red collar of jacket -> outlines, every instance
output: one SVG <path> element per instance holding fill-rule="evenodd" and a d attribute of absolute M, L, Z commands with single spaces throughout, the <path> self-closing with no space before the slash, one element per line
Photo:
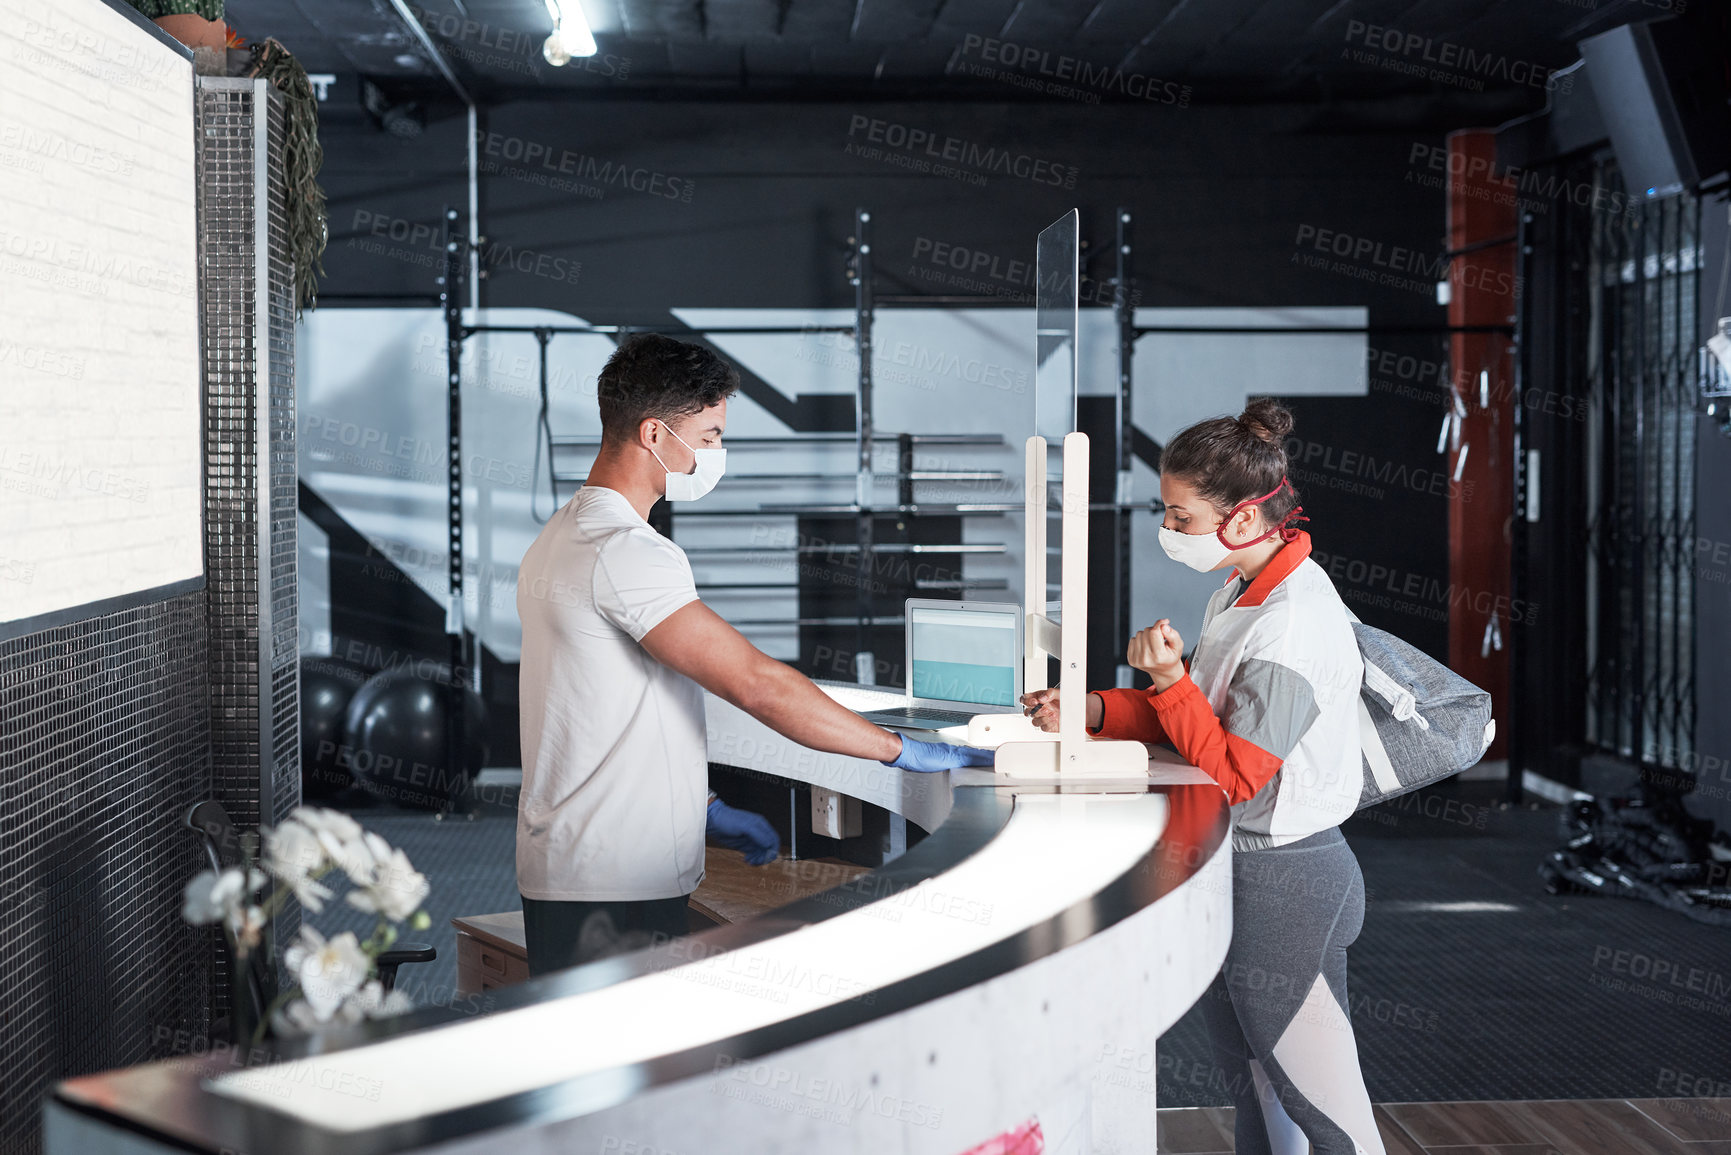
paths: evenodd
<path fill-rule="evenodd" d="M 1311 538 L 1307 531 L 1300 530 L 1294 540 L 1285 544 L 1272 558 L 1245 591 L 1233 604 L 1233 608 L 1259 606 L 1279 583 L 1285 579 L 1311 553 Z M 1242 576 L 1242 572 L 1235 568 L 1227 583 Z"/>

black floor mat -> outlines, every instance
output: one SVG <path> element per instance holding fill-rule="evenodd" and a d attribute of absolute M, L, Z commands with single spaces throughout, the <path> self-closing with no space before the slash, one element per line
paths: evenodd
<path fill-rule="evenodd" d="M 1368 894 L 1365 928 L 1349 954 L 1349 995 L 1361 1063 L 1372 1099 L 1379 1102 L 1648 1097 L 1723 1094 L 1731 1079 L 1731 931 L 1700 924 L 1645 903 L 1585 896 L 1549 896 L 1537 873 L 1540 861 L 1557 845 L 1558 807 L 1495 809 L 1500 783 L 1448 784 L 1358 815 L 1343 828 L 1363 868 Z M 1200 1016 L 1194 1009 L 1158 1042 L 1159 1102 L 1164 1107 L 1225 1105 Z"/>

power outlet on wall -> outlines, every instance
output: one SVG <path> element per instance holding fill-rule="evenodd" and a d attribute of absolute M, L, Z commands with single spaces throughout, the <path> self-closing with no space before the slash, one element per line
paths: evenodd
<path fill-rule="evenodd" d="M 810 791 L 811 805 L 811 825 L 815 834 L 837 839 L 859 837 L 863 830 L 862 804 L 860 800 L 823 787 L 813 786 Z"/>

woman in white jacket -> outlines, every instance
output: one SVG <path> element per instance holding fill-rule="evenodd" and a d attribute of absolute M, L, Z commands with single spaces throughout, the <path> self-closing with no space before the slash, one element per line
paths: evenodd
<path fill-rule="evenodd" d="M 1202 1001 L 1218 1063 L 1237 1106 L 1236 1150 L 1243 1155 L 1384 1155 L 1359 1065 L 1348 1009 L 1346 950 L 1363 926 L 1364 886 L 1358 864 L 1337 826 L 1357 808 L 1363 777 L 1356 702 L 1364 671 L 1346 608 L 1310 551 L 1283 446 L 1293 420 L 1284 406 L 1267 399 L 1252 402 L 1241 416 L 1200 421 L 1173 438 L 1161 457 L 1162 546 L 1170 557 L 1203 572 L 1231 567 L 1231 577 L 1211 599 L 1187 670 L 1181 638 L 1165 618 L 1135 635 L 1127 659 L 1152 678 L 1151 690 L 1099 690 L 1086 696 L 1090 733 L 1164 743 L 1219 782 L 1232 806 L 1234 866 L 1233 937 L 1223 968 Z M 1057 730 L 1057 691 L 1040 689 L 1022 698 L 1037 726 Z"/>

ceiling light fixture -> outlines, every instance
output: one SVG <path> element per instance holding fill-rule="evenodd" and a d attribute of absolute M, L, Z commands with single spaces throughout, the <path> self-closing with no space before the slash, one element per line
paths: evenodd
<path fill-rule="evenodd" d="M 548 62 L 556 67 L 565 65 L 574 57 L 588 57 L 596 54 L 597 46 L 578 0 L 544 0 L 554 27 L 543 46 L 543 55 Z"/>

